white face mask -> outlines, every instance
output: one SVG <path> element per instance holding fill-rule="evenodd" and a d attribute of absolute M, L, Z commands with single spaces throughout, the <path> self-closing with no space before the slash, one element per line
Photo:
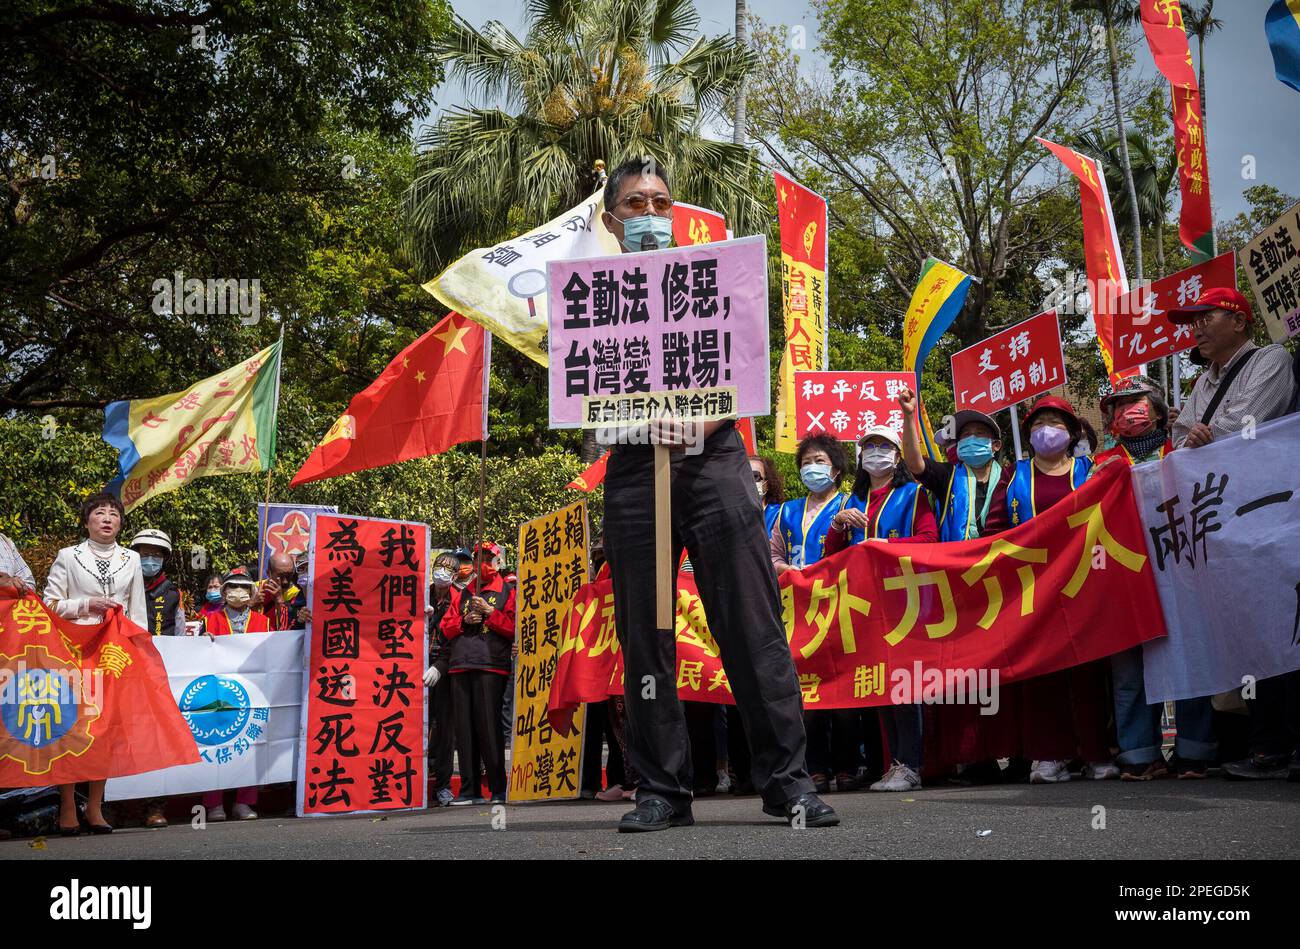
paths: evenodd
<path fill-rule="evenodd" d="M 879 477 L 893 470 L 897 464 L 896 454 L 893 449 L 878 447 L 867 447 L 862 450 L 860 458 L 861 467 L 873 475 Z"/>
<path fill-rule="evenodd" d="M 242 610 L 248 606 L 251 599 L 250 592 L 246 589 L 241 587 L 228 589 L 224 595 L 226 604 L 233 609 Z"/>

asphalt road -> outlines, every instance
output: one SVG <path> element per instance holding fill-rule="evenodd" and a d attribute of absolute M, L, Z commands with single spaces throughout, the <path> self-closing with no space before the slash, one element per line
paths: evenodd
<path fill-rule="evenodd" d="M 756 858 L 821 859 L 938 858 L 1156 859 L 1172 856 L 1195 859 L 1294 858 L 1300 851 L 1300 784 L 1273 781 L 1244 783 L 1212 779 L 1195 782 L 1164 781 L 1147 784 L 1075 781 L 1064 785 L 928 789 L 908 794 L 835 793 L 827 797 L 843 818 L 839 828 L 794 830 L 760 812 L 758 799 L 721 796 L 695 802 L 696 826 L 638 835 L 616 834 L 614 824 L 629 805 L 592 802 L 506 806 L 502 815 L 485 805 L 392 814 L 381 820 L 371 816 L 308 819 L 266 818 L 255 822 L 212 824 L 202 831 L 176 825 L 164 830 L 125 829 L 107 837 L 49 838 L 41 849 L 28 840 L 0 841 L 0 860 L 293 858 L 488 859 L 747 859 Z M 1105 829 L 1094 829 L 1097 805 L 1104 807 Z"/>

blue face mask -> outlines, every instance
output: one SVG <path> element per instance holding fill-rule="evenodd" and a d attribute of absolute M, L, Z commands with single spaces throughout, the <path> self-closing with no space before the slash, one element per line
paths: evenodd
<path fill-rule="evenodd" d="M 824 464 L 807 464 L 802 467 L 800 473 L 801 479 L 807 488 L 814 493 L 825 491 L 834 485 L 831 466 Z"/>
<path fill-rule="evenodd" d="M 141 557 L 140 559 L 142 574 L 146 577 L 154 577 L 162 570 L 163 564 L 163 558 L 150 556 L 151 557 Z"/>
<path fill-rule="evenodd" d="M 647 234 L 653 237 L 657 245 L 657 249 L 665 249 L 669 246 L 672 236 L 672 218 L 645 214 L 623 220 L 624 231 L 623 246 L 628 250 L 633 252 L 642 251 L 643 239 Z"/>
<path fill-rule="evenodd" d="M 222 602 L 223 598 L 222 594 L 220 590 L 208 590 L 205 594 L 205 598 L 208 603 L 216 604 Z"/>
<path fill-rule="evenodd" d="M 971 467 L 979 468 L 989 463 L 994 457 L 991 439 L 971 436 L 959 440 L 957 448 L 957 455 L 960 461 Z"/>

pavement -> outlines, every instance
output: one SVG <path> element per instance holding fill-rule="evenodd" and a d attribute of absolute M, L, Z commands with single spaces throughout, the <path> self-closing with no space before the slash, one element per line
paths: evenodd
<path fill-rule="evenodd" d="M 938 787 L 902 794 L 847 793 L 826 796 L 842 817 L 837 828 L 793 830 L 761 813 L 758 797 L 716 796 L 695 802 L 695 826 L 647 834 L 617 834 L 614 825 L 630 803 L 570 802 L 554 804 L 478 805 L 399 813 L 332 818 L 265 818 L 253 822 L 208 824 L 204 830 L 178 824 L 163 830 L 122 829 L 107 837 L 0 841 L 0 860 L 119 859 L 143 860 L 282 859 L 706 859 L 989 859 L 1012 858 L 1087 859 L 1293 859 L 1300 846 L 1300 782 L 1230 782 L 1213 778 L 1201 781 L 1162 781 L 1147 783 L 1077 781 L 1051 786 L 1005 785 L 977 788 Z"/>

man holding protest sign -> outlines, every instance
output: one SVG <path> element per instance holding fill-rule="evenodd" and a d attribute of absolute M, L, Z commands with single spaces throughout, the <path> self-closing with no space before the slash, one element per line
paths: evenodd
<path fill-rule="evenodd" d="M 672 446 L 671 517 L 675 565 L 683 545 L 689 553 L 696 581 L 752 751 L 754 783 L 764 798 L 763 812 L 806 827 L 837 825 L 838 815 L 815 795 L 805 764 L 805 737 L 798 680 L 784 634 L 778 589 L 744 447 L 731 419 L 698 423 L 657 420 L 650 424 L 650 442 Z M 619 444 L 611 455 L 606 478 L 605 549 L 613 578 L 616 624 L 625 658 L 625 689 L 630 763 L 642 775 L 634 809 L 621 819 L 619 831 L 651 831 L 692 824 L 692 768 L 684 715 L 676 690 L 674 633 L 656 624 L 655 545 L 654 445 Z M 625 161 L 608 176 L 603 222 L 627 253 L 668 247 L 673 201 L 663 169 L 647 158 Z M 690 436 L 695 436 L 690 453 L 685 450 Z"/>

